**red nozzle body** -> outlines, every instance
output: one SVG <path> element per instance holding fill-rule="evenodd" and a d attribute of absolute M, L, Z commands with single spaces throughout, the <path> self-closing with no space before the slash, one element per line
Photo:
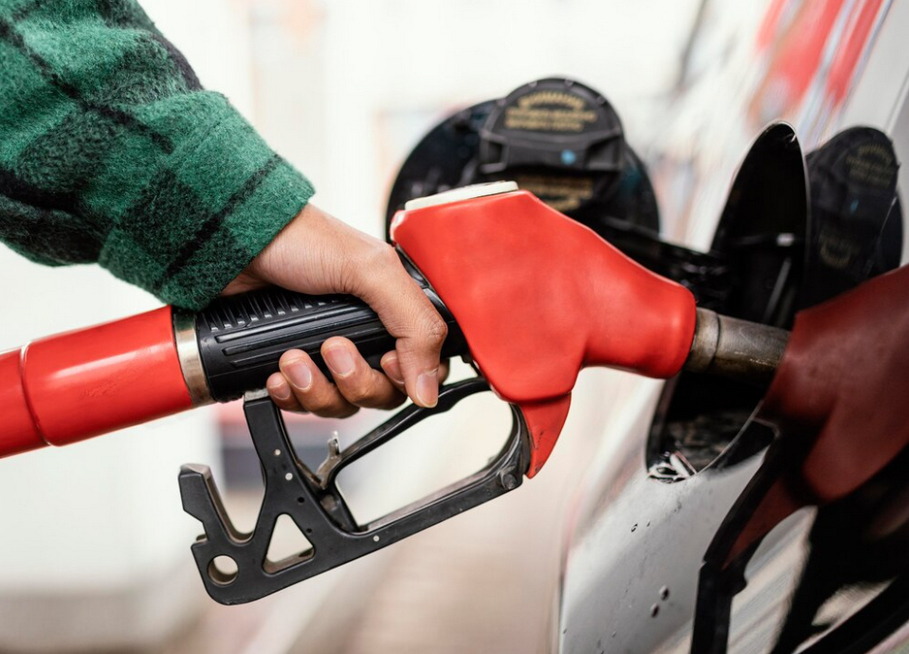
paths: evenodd
<path fill-rule="evenodd" d="M 63 445 L 188 409 L 193 406 L 181 369 L 175 342 L 171 307 L 163 308 L 117 321 L 37 340 L 19 349 L 0 354 L 0 457 L 51 445 Z"/>
<path fill-rule="evenodd" d="M 539 470 L 551 452 L 568 411 L 570 393 L 581 368 L 592 366 L 616 367 L 653 377 L 668 378 L 680 371 L 689 354 L 696 326 L 696 301 L 689 290 L 638 265 L 585 226 L 556 211 L 526 191 L 515 191 L 399 211 L 393 222 L 392 235 L 440 295 L 465 335 L 472 357 L 499 396 L 523 408 L 534 438 L 529 477 Z"/>

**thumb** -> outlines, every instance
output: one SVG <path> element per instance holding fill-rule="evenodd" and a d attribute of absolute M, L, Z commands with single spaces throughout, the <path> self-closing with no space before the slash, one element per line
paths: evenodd
<path fill-rule="evenodd" d="M 405 270 L 393 249 L 388 248 L 389 261 L 373 269 L 382 273 L 369 276 L 361 291 L 356 293 L 374 309 L 390 334 L 396 338 L 396 351 L 407 394 L 417 404 L 424 407 L 434 407 L 438 399 L 440 358 L 442 346 L 448 333 L 447 325 L 416 282 Z"/>

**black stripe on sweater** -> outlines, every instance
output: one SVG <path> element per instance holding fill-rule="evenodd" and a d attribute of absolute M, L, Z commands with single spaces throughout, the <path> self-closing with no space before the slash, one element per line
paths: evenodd
<path fill-rule="evenodd" d="M 15 201 L 45 210 L 59 210 L 74 214 L 78 203 L 78 194 L 71 192 L 63 192 L 47 190 L 34 185 L 22 179 L 12 171 L 0 166 L 0 194 L 4 195 Z"/>
<path fill-rule="evenodd" d="M 189 90 L 201 90 L 202 86 L 200 81 L 184 55 L 172 43 L 162 36 L 157 34 L 152 33 L 151 36 L 158 44 L 164 48 L 176 66 L 184 80 L 184 82 Z"/>
<path fill-rule="evenodd" d="M 0 165 L 0 194 L 15 202 L 32 207 L 41 211 L 59 211 L 81 218 L 85 226 L 89 227 L 92 234 L 99 234 L 103 233 L 97 226 L 104 224 L 104 220 L 90 207 L 83 200 L 82 196 L 77 191 L 51 191 L 37 186 L 24 180 L 12 171 Z"/>
<path fill-rule="evenodd" d="M 131 0 L 95 0 L 95 6 L 102 17 L 107 24 L 116 27 L 129 27 L 152 31 L 156 31 L 154 24 L 137 3 Z"/>
<path fill-rule="evenodd" d="M 220 210 L 205 220 L 193 239 L 184 245 L 155 286 L 154 293 L 158 294 L 165 284 L 184 269 L 192 257 L 205 243 L 209 241 L 222 226 L 224 221 L 233 211 L 253 194 L 263 182 L 278 166 L 281 162 L 280 156 L 274 154 L 264 165 L 248 178 L 242 187 L 234 193 Z"/>
<path fill-rule="evenodd" d="M 4 39 L 16 47 L 34 63 L 43 76 L 61 91 L 73 100 L 77 102 L 84 111 L 92 111 L 121 125 L 144 135 L 168 155 L 174 151 L 173 145 L 168 138 L 160 134 L 125 111 L 85 100 L 77 88 L 62 78 L 41 55 L 33 50 L 16 30 L 13 25 L 0 17 L 0 38 Z"/>

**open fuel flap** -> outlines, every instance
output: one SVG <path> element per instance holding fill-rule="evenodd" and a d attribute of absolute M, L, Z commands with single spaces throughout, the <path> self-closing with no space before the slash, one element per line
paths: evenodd
<path fill-rule="evenodd" d="M 796 313 L 830 298 L 899 265 L 902 237 L 902 213 L 896 186 L 897 161 L 888 137 L 876 129 L 860 127 L 845 130 L 805 157 L 792 128 L 783 123 L 770 126 L 756 139 L 738 170 L 709 253 L 724 264 L 723 282 L 712 308 L 727 315 L 790 330 Z M 646 463 L 653 478 L 669 482 L 683 480 L 710 465 L 720 468 L 732 465 L 764 449 L 775 436 L 772 429 L 751 418 L 763 399 L 763 390 L 742 383 L 684 372 L 668 383 L 659 401 L 648 444 Z"/>

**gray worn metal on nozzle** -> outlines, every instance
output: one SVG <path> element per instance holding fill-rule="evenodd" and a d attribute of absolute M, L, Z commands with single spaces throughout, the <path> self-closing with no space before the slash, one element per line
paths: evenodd
<path fill-rule="evenodd" d="M 720 315 L 710 310 L 698 308 L 696 329 L 690 353 L 684 368 L 693 372 L 714 374 L 766 388 L 770 383 L 784 352 L 789 336 L 788 330 Z"/>

